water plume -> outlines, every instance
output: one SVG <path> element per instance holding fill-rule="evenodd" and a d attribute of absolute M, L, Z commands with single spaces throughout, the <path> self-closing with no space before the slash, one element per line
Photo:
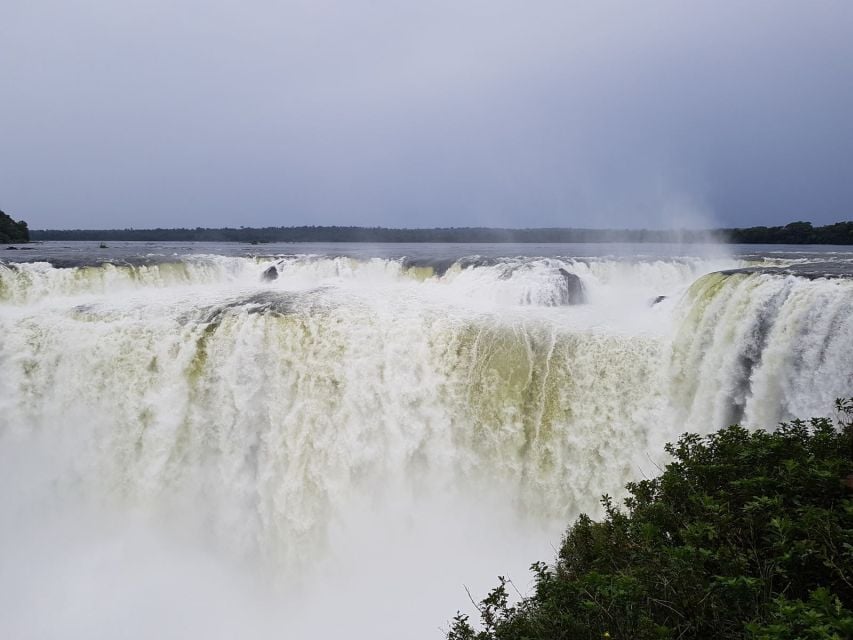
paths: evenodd
<path fill-rule="evenodd" d="M 853 385 L 853 280 L 797 275 L 798 258 L 777 258 L 769 271 L 764 262 L 722 257 L 576 257 L 510 258 L 476 257 L 433 264 L 397 259 L 289 255 L 259 258 L 201 256 L 153 264 L 58 268 L 45 263 L 0 265 L 0 514 L 0 540 L 9 560 L 0 567 L 0 619 L 6 636 L 268 637 L 397 637 L 402 623 L 417 637 L 431 637 L 456 607 L 463 582 L 480 592 L 501 572 L 523 581 L 529 561 L 548 556 L 566 523 L 581 511 L 597 513 L 600 493 L 620 495 L 625 482 L 653 472 L 662 444 L 688 429 L 707 432 L 733 421 L 764 425 L 823 412 Z M 563 270 L 584 283 L 583 304 L 562 305 Z M 261 277 L 271 267 L 278 278 Z"/>

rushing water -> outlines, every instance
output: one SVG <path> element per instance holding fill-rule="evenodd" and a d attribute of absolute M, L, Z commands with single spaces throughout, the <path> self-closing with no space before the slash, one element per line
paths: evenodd
<path fill-rule="evenodd" d="M 828 413 L 835 398 L 853 392 L 853 254 L 828 247 L 684 247 L 641 245 L 240 245 L 47 243 L 4 255 L 0 267 L 0 519 L 0 632 L 6 637 L 141 637 L 430 638 L 466 599 L 463 582 L 478 592 L 507 572 L 524 588 L 528 563 L 549 558 L 564 526 L 580 511 L 596 512 L 601 493 L 620 495 L 625 481 L 654 473 L 663 444 L 686 430 L 707 432 L 733 422 L 770 426 L 780 420 Z M 578 277 L 584 303 L 569 305 L 566 289 Z"/>

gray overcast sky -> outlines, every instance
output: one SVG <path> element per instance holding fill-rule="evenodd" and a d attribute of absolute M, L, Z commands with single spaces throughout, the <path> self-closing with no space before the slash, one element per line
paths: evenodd
<path fill-rule="evenodd" d="M 777 224 L 803 218 L 819 224 L 853 218 L 853 1 L 590 2 L 527 0 L 0 0 L 0 208 L 38 228 L 336 224 L 408 226 L 548 226 L 635 227 Z"/>

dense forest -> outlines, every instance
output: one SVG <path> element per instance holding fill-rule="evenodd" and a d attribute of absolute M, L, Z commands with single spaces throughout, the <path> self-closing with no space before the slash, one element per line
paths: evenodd
<path fill-rule="evenodd" d="M 448 633 L 448 640 L 601 640 L 645 640 L 693 638 L 776 640 L 853 638 L 853 399 L 837 402 L 838 423 L 825 418 L 785 423 L 774 431 L 751 431 L 734 425 L 704 438 L 690 433 L 665 449 L 673 458 L 659 477 L 629 484 L 624 511 L 604 496 L 605 517 L 597 522 L 583 514 L 566 533 L 554 564 L 535 563 L 533 593 L 513 604 L 510 587 L 515 586 L 505 578 L 477 605 L 479 624 L 475 627 L 465 614 L 457 614 Z"/>
<path fill-rule="evenodd" d="M 39 230 L 30 232 L 33 240 L 142 241 L 173 241 L 294 242 L 457 243 L 557 243 L 580 242 L 596 243 L 607 242 L 698 242 L 719 241 L 739 243 L 798 244 L 853 244 L 853 222 L 842 222 L 817 228 L 806 222 L 795 222 L 781 227 L 760 227 L 708 230 L 624 230 L 549 228 L 513 229 L 477 227 L 413 229 L 373 227 L 314 226 L 249 228 L 203 228 L 83 230 Z"/>
<path fill-rule="evenodd" d="M 161 229 L 87 230 L 50 230 L 33 232 L 33 239 L 46 240 L 104 240 L 193 241 L 279 242 L 365 242 L 388 243 L 474 243 L 478 242 L 499 243 L 603 242 L 612 241 L 639 242 L 669 242 L 676 241 L 699 242 L 712 239 L 706 231 L 620 230 L 576 229 L 555 228 L 511 229 L 478 227 L 458 228 L 407 229 L 399 228 L 323 226 L 299 226 L 301 227 Z"/>
<path fill-rule="evenodd" d="M 16 222 L 11 217 L 0 210 L 0 244 L 20 243 L 24 243 L 28 242 L 30 237 L 27 223 L 23 221 Z"/>
<path fill-rule="evenodd" d="M 729 242 L 735 243 L 760 244 L 834 244 L 838 245 L 853 244 L 853 221 L 846 221 L 824 226 L 814 227 L 810 222 L 795 222 L 779 227 L 755 227 L 718 230 L 718 234 Z"/>

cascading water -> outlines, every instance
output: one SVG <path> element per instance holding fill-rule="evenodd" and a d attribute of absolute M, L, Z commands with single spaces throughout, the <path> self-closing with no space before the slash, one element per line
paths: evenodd
<path fill-rule="evenodd" d="M 149 616 L 176 620 L 173 636 L 233 637 L 235 632 L 278 637 L 395 637 L 402 621 L 415 637 L 439 637 L 437 628 L 456 608 L 462 583 L 490 585 L 495 573 L 513 570 L 519 580 L 528 562 L 548 556 L 562 529 L 579 511 L 595 511 L 601 493 L 620 494 L 625 482 L 651 472 L 662 445 L 687 429 L 707 432 L 731 422 L 768 426 L 782 419 L 822 414 L 853 387 L 853 280 L 777 273 L 728 258 L 607 259 L 555 258 L 467 259 L 434 263 L 402 259 L 302 256 L 253 258 L 200 255 L 171 260 L 58 268 L 46 263 L 0 264 L 0 466 L 3 470 L 1 543 L 23 559 L 0 568 L 0 612 L 14 638 L 31 629 L 109 635 L 115 620 L 136 621 L 123 636 L 150 636 Z M 578 276 L 586 304 L 567 305 L 566 280 Z M 272 266 L 276 279 L 261 277 Z M 344 620 L 329 620 L 333 608 Z"/>

